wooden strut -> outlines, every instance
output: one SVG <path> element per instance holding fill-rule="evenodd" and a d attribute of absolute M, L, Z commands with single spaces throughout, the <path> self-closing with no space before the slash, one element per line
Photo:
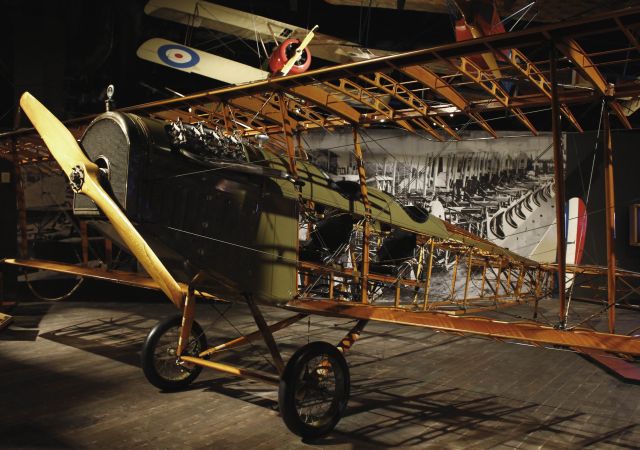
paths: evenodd
<path fill-rule="evenodd" d="M 464 290 L 463 307 L 465 309 L 467 308 L 468 294 L 468 290 L 471 279 L 472 268 L 473 266 L 472 262 L 473 252 L 473 248 L 469 248 L 469 255 L 467 265 L 467 270 L 465 286 Z"/>
<path fill-rule="evenodd" d="M 336 347 L 337 347 L 340 352 L 344 354 L 348 352 L 353 345 L 359 338 L 364 328 L 367 324 L 369 320 L 360 319 L 345 336 Z"/>
<path fill-rule="evenodd" d="M 522 287 L 526 270 L 523 263 L 519 267 L 519 273 L 518 278 L 515 289 L 514 290 L 514 295 L 516 298 L 520 297 Z"/>
<path fill-rule="evenodd" d="M 483 298 L 484 296 L 485 287 L 486 277 L 487 264 L 485 261 L 483 264 L 482 277 L 481 284 L 480 297 Z"/>
<path fill-rule="evenodd" d="M 180 331 L 177 349 L 176 353 L 179 358 L 184 351 L 186 346 L 189 341 L 189 337 L 191 333 L 193 321 L 194 321 L 196 299 L 194 286 L 201 280 L 204 273 L 200 272 L 196 274 L 188 285 L 183 307 L 183 314 Z"/>
<path fill-rule="evenodd" d="M 284 372 L 285 365 L 281 355 L 278 349 L 271 331 L 267 325 L 261 312 L 253 300 L 251 296 L 247 296 L 246 299 L 247 303 L 251 310 L 252 314 L 262 336 L 264 341 L 270 352 L 277 370 L 281 376 Z"/>
<path fill-rule="evenodd" d="M 435 242 L 432 238 L 431 240 L 430 245 L 429 255 L 429 259 L 425 282 L 425 287 L 423 305 L 423 310 L 426 311 L 428 307 L 428 303 L 430 284 L 433 265 L 433 258 Z"/>
<path fill-rule="evenodd" d="M 559 323 L 562 328 L 566 325 L 566 254 L 565 221 L 564 163 L 563 158 L 561 144 L 560 106 L 558 98 L 557 79 L 557 68 L 556 47 L 552 41 L 550 49 L 550 74 L 552 109 L 552 128 L 553 144 L 554 166 L 554 174 L 556 221 L 557 249 L 558 279 L 559 301 L 560 305 L 559 312 Z"/>
<path fill-rule="evenodd" d="M 183 314 L 180 331 L 176 355 L 180 357 L 188 342 L 192 327 L 195 311 L 195 298 L 193 286 L 189 286 L 185 300 L 183 310 Z"/>
<path fill-rule="evenodd" d="M 541 289 L 542 277 L 542 271 L 539 267 L 536 272 L 535 287 L 535 298 L 536 298 L 534 306 L 533 317 L 534 321 L 538 316 L 539 304 L 539 300 L 541 296 L 542 288 Z"/>
<path fill-rule="evenodd" d="M 15 181 L 16 197 L 16 204 L 18 212 L 18 225 L 20 232 L 20 238 L 18 250 L 20 258 L 28 258 L 28 252 L 27 216 L 24 189 L 24 183 L 22 177 L 21 163 L 18 148 L 18 137 L 13 135 L 11 142 L 11 149 Z M 19 129 L 21 118 L 21 109 L 17 108 L 14 118 L 14 130 Z"/>
<path fill-rule="evenodd" d="M 218 371 L 234 375 L 259 381 L 278 386 L 280 382 L 280 377 L 270 373 L 258 370 L 246 368 L 241 368 L 222 363 L 211 361 L 196 357 L 184 356 L 180 359 L 185 362 L 211 368 Z"/>
<path fill-rule="evenodd" d="M 613 152 L 612 139 L 609 116 L 608 110 L 604 116 L 605 143 L 604 154 L 605 198 L 606 241 L 607 251 L 607 280 L 608 328 L 610 333 L 615 333 L 616 272 L 615 241 L 615 205 L 613 163 Z"/>
<path fill-rule="evenodd" d="M 417 267 L 415 273 L 416 283 L 419 280 L 423 270 L 424 265 L 425 249 L 425 245 L 421 245 L 420 247 L 418 260 Z M 420 287 L 417 283 L 414 289 L 413 305 L 417 304 L 417 299 Z"/>
<path fill-rule="evenodd" d="M 250 296 L 246 296 L 246 301 L 251 311 L 259 330 L 246 336 L 228 342 L 202 352 L 197 357 L 189 356 L 182 356 L 190 335 L 195 313 L 195 295 L 194 286 L 200 278 L 200 273 L 193 278 L 188 288 L 184 304 L 182 321 L 178 343 L 177 354 L 183 362 L 189 363 L 211 368 L 219 371 L 272 384 L 279 384 L 279 379 L 284 371 L 284 362 L 273 337 L 272 333 L 288 326 L 307 316 L 306 314 L 297 314 L 270 326 L 267 325 L 261 312 L 258 307 Z M 262 337 L 272 356 L 278 375 L 258 370 L 237 367 L 217 362 L 208 361 L 202 357 L 221 350 L 239 346 L 251 342 L 260 336 Z"/>
<path fill-rule="evenodd" d="M 79 223 L 81 239 L 82 263 L 84 266 L 88 266 L 89 258 L 89 253 L 88 230 L 88 226 L 86 220 L 80 220 Z"/>
<path fill-rule="evenodd" d="M 263 334 L 259 329 L 254 332 L 237 338 L 216 346 L 208 349 L 200 353 L 199 357 L 205 357 L 222 351 L 227 350 L 251 343 L 261 338 Z M 269 331 L 272 333 L 279 331 L 303 319 L 309 315 L 306 314 L 297 314 L 295 315 L 268 326 Z"/>
<path fill-rule="evenodd" d="M 361 300 L 362 304 L 368 304 L 368 299 L 369 257 L 371 207 L 368 196 L 368 192 L 366 184 L 366 175 L 364 165 L 363 156 L 359 140 L 359 135 L 357 127 L 353 127 L 354 153 L 358 170 L 360 189 L 362 202 L 365 210 L 365 217 L 363 223 L 362 263 L 361 276 L 360 282 Z"/>
<path fill-rule="evenodd" d="M 281 115 L 283 136 L 284 136 L 289 165 L 289 172 L 292 177 L 297 178 L 297 169 L 295 151 L 295 146 L 293 137 L 293 133 L 285 99 L 284 94 L 280 93 L 276 96 L 278 97 L 278 102 Z"/>
<path fill-rule="evenodd" d="M 452 278 L 451 289 L 450 296 L 451 300 L 455 300 L 455 285 L 457 276 L 457 272 L 459 260 L 459 255 L 456 254 L 454 268 Z"/>
<path fill-rule="evenodd" d="M 494 299 L 496 299 L 499 297 L 499 293 L 501 285 L 501 276 L 503 267 L 502 266 L 503 262 L 502 259 L 500 259 L 498 268 L 498 272 L 496 278 L 495 289 L 492 289 L 494 293 Z"/>
<path fill-rule="evenodd" d="M 200 353 L 197 357 L 191 356 L 180 356 L 181 361 L 210 368 L 215 370 L 244 378 L 252 379 L 273 385 L 278 386 L 280 381 L 280 377 L 284 371 L 284 363 L 275 343 L 272 333 L 281 330 L 306 317 L 308 314 L 300 313 L 268 326 L 254 301 L 248 297 L 247 301 L 259 330 L 252 333 L 208 349 Z M 217 352 L 247 344 L 260 338 L 264 339 L 271 353 L 278 371 L 277 375 L 265 371 L 234 366 L 227 364 L 208 360 L 203 358 Z M 193 309 L 186 309 L 195 302 L 189 300 L 194 296 L 189 295 L 185 304 L 185 315 L 183 319 L 183 328 L 181 328 L 181 340 L 183 334 L 188 335 L 184 326 L 187 315 L 191 316 L 190 328 L 193 317 Z"/>

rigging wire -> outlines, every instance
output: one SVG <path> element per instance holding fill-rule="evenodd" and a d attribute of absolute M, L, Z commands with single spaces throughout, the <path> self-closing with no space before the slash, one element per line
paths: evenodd
<path fill-rule="evenodd" d="M 535 3 L 535 1 L 529 4 L 523 8 L 521 9 L 526 9 L 520 16 L 514 24 L 509 30 L 509 32 L 513 31 L 520 21 L 520 20 L 526 16 L 531 8 Z M 527 25 L 528 27 L 528 22 Z"/>
<path fill-rule="evenodd" d="M 533 1 L 505 18 L 498 22 L 498 25 L 503 24 L 507 22 L 522 12 L 521 17 L 517 20 L 519 20 L 530 11 L 528 10 L 537 2 Z"/>
<path fill-rule="evenodd" d="M 604 98 L 602 101 L 601 112 L 599 120 L 598 129 L 595 141 L 594 150 L 591 169 L 589 178 L 589 182 L 587 186 L 587 192 L 586 197 L 585 206 L 587 206 L 589 202 L 595 164 L 596 157 L 600 136 L 601 127 L 603 119 L 605 113 L 605 104 L 606 100 Z M 570 288 L 567 303 L 567 307 L 565 311 L 565 323 L 568 316 L 575 284 L 575 279 Z M 606 208 L 602 210 L 603 212 Z"/>
<path fill-rule="evenodd" d="M 262 43 L 263 47 L 265 45 L 263 44 L 261 36 L 259 39 L 257 29 L 255 22 L 255 15 L 251 14 L 252 20 L 252 22 L 254 30 L 254 37 L 256 44 L 256 51 L 258 59 L 258 63 L 257 67 L 260 67 L 262 63 L 262 59 L 261 57 L 259 43 Z M 267 57 L 267 54 L 265 49 L 265 57 Z"/>
<path fill-rule="evenodd" d="M 231 310 L 233 303 L 229 303 L 226 309 L 222 312 L 218 309 L 217 304 L 219 302 L 208 302 L 211 306 L 218 314 L 220 319 L 222 319 L 233 328 L 240 337 L 246 338 L 246 335 L 240 331 L 230 319 L 226 316 L 227 312 Z M 266 356 L 265 352 L 260 350 L 250 339 L 245 340 L 249 345 L 254 354 L 260 356 L 269 365 L 273 368 L 275 368 L 275 364 Z M 221 351 L 229 351 L 233 350 L 233 348 L 226 348 Z M 219 353 L 220 350 L 214 353 Z"/>

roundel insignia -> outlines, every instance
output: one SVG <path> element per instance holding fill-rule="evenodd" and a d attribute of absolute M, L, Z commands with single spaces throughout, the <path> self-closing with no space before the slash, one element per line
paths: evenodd
<path fill-rule="evenodd" d="M 200 57 L 193 49 L 183 46 L 175 44 L 167 44 L 159 47 L 157 51 L 159 57 L 161 61 L 169 66 L 180 69 L 186 69 L 195 66 L 200 61 Z"/>

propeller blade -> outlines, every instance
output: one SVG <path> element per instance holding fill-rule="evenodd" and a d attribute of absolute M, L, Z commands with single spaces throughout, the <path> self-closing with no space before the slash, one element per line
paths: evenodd
<path fill-rule="evenodd" d="M 29 92 L 25 92 L 20 99 L 20 105 L 42 138 L 52 154 L 63 170 L 66 175 L 70 174 L 75 166 L 79 164 L 84 164 L 88 167 L 94 165 L 87 157 L 80 147 L 72 134 L 55 116 L 34 97 Z"/>
<path fill-rule="evenodd" d="M 183 294 L 179 285 L 116 203 L 105 191 L 99 183 L 99 167 L 89 160 L 69 130 L 45 107 L 34 97 L 26 91 L 20 99 L 21 107 L 43 139 L 53 156 L 62 168 L 69 180 L 73 191 L 83 193 L 92 199 L 108 218 L 116 231 L 140 263 L 168 297 L 178 308 L 182 308 Z"/>
<path fill-rule="evenodd" d="M 312 28 L 312 29 L 305 37 L 296 50 L 295 55 L 291 58 L 289 60 L 281 70 L 281 75 L 286 76 L 292 68 L 297 60 L 299 59 L 302 53 L 311 41 L 315 35 L 314 31 L 318 28 L 318 24 Z"/>

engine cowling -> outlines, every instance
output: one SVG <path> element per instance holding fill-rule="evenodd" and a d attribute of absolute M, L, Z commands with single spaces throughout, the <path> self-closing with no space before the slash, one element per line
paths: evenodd
<path fill-rule="evenodd" d="M 269 67 L 273 75 L 279 73 L 288 61 L 295 56 L 296 50 L 300 44 L 299 39 L 287 39 L 275 48 L 269 59 Z M 311 61 L 311 54 L 308 48 L 305 48 L 302 53 L 289 72 L 291 74 L 297 74 L 305 72 L 310 67 Z"/>

